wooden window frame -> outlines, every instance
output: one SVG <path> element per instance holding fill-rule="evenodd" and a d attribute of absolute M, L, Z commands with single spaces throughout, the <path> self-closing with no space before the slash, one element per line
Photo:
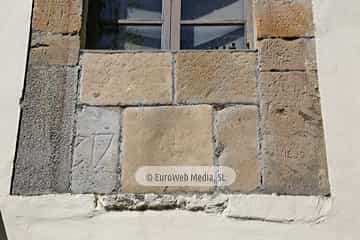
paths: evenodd
<path fill-rule="evenodd" d="M 181 25 L 194 25 L 198 26 L 205 25 L 209 25 L 213 26 L 217 25 L 221 26 L 222 25 L 243 25 L 245 29 L 245 42 L 246 40 L 245 46 L 248 48 L 252 48 L 254 47 L 253 25 L 253 0 L 244 0 L 244 4 L 243 13 L 244 19 L 235 19 L 231 20 L 217 19 L 209 19 L 187 20 L 181 20 L 181 6 L 182 0 L 169 0 L 172 2 L 171 11 L 171 37 L 170 50 L 176 50 L 174 51 L 180 50 L 181 38 Z"/>
<path fill-rule="evenodd" d="M 181 20 L 181 6 L 182 0 L 162 0 L 162 16 L 160 20 L 146 19 L 121 19 L 117 20 L 116 24 L 123 25 L 147 25 L 162 26 L 161 39 L 161 49 L 166 50 L 176 51 L 180 50 L 181 38 L 181 25 L 193 25 L 197 26 L 206 25 L 213 25 L 211 26 L 220 25 L 240 25 L 244 26 L 245 38 L 246 43 L 245 44 L 246 47 L 252 49 L 254 46 L 253 21 L 253 0 L 244 0 L 244 4 L 243 13 L 244 19 L 235 19 L 231 20 L 217 19 L 208 19 L 186 20 Z"/>

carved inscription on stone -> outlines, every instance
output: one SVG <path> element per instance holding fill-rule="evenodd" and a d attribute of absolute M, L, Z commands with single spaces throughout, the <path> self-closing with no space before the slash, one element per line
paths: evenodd
<path fill-rule="evenodd" d="M 119 146 L 120 124 L 120 109 L 110 108 L 85 107 L 77 113 L 77 129 L 72 170 L 72 192 L 77 193 L 89 193 L 93 192 L 102 193 L 111 193 L 117 190 L 119 182 Z"/>

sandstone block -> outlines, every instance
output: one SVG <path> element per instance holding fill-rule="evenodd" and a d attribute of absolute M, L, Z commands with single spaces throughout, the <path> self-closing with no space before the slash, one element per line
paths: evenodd
<path fill-rule="evenodd" d="M 80 102 L 93 105 L 123 105 L 146 104 L 167 104 L 172 102 L 172 58 L 170 53 L 132 53 L 110 54 L 102 54 L 86 53 L 81 58 L 81 64 L 83 68 L 80 93 Z"/>
<path fill-rule="evenodd" d="M 223 52 L 185 52 L 176 54 L 176 101 L 179 103 L 232 103 L 236 102 L 251 103 L 256 102 L 256 54 L 252 52 Z"/>
<path fill-rule="evenodd" d="M 314 36 L 314 30 L 312 6 L 312 0 L 255 0 L 255 14 L 257 29 L 257 33 L 258 39 L 261 39 L 275 37 L 295 37 Z"/>
<path fill-rule="evenodd" d="M 316 62 L 315 43 L 315 39 L 298 39 L 294 40 L 272 39 L 266 39 L 259 42 L 260 54 L 260 65 L 262 71 L 279 70 L 316 70 Z"/>
<path fill-rule="evenodd" d="M 139 167 L 150 166 L 213 166 L 213 154 L 214 150 L 212 137 L 212 107 L 205 105 L 198 106 L 172 107 L 127 108 L 124 112 L 123 121 L 122 164 L 122 191 L 127 192 L 138 193 L 142 192 L 201 191 L 209 191 L 210 187 L 155 187 L 143 186 L 136 183 L 135 174 Z"/>
<path fill-rule="evenodd" d="M 75 35 L 75 36 L 56 34 L 45 33 L 41 32 L 34 32 L 32 35 L 30 58 L 31 64 L 48 65 L 76 65 L 78 62 L 80 45 L 80 41 L 79 36 Z"/>
<path fill-rule="evenodd" d="M 22 114 L 21 118 L 16 159 L 14 168 L 14 177 L 12 185 L 12 193 L 26 195 L 69 192 L 71 164 L 71 154 L 73 135 L 73 130 L 76 95 L 76 86 L 78 74 L 78 69 L 69 67 L 40 67 L 30 66 L 27 75 L 24 94 L 21 106 Z"/>
<path fill-rule="evenodd" d="M 259 162 L 257 158 L 257 106 L 237 106 L 223 109 L 216 114 L 215 128 L 218 148 L 221 147 L 221 152 L 218 161 L 220 165 L 233 168 L 236 174 L 236 179 L 234 183 L 227 188 L 234 192 L 243 192 L 247 193 L 256 190 L 260 185 L 260 169 Z"/>
<path fill-rule="evenodd" d="M 82 0 L 34 0 L 34 2 L 32 28 L 34 30 L 47 32 L 60 33 L 72 33 L 79 32 L 81 28 L 82 6 Z"/>
<path fill-rule="evenodd" d="M 261 146 L 262 158 L 264 162 L 264 174 L 263 178 L 265 191 L 270 193 L 310 195 L 325 195 L 329 193 L 329 186 L 327 172 L 326 154 L 322 121 L 320 102 L 316 72 L 305 73 L 305 72 L 269 72 L 265 73 L 261 73 L 260 80 L 261 101 L 260 106 L 261 124 Z"/>
<path fill-rule="evenodd" d="M 72 169 L 72 179 L 71 190 L 75 193 L 112 193 L 118 190 L 120 178 L 119 171 L 120 126 L 120 109 L 109 108 L 85 107 L 77 113 L 77 129 Z"/>

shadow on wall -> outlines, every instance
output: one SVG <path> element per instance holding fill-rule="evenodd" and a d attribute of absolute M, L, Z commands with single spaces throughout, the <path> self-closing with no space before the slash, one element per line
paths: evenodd
<path fill-rule="evenodd" d="M 0 212 L 0 240 L 6 240 L 8 239 L 6 233 L 5 226 L 2 218 L 1 211 Z"/>

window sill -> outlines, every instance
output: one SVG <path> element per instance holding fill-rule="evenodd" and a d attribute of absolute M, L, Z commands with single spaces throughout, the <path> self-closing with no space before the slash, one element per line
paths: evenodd
<path fill-rule="evenodd" d="M 259 50 L 255 49 L 236 49 L 230 50 L 226 49 L 212 50 L 160 50 L 162 49 L 156 50 L 114 50 L 100 49 L 81 49 L 80 51 L 81 55 L 83 53 L 95 53 L 108 54 L 127 53 L 164 53 L 168 52 L 172 53 L 183 52 L 230 52 L 228 53 L 237 52 L 256 52 Z"/>

